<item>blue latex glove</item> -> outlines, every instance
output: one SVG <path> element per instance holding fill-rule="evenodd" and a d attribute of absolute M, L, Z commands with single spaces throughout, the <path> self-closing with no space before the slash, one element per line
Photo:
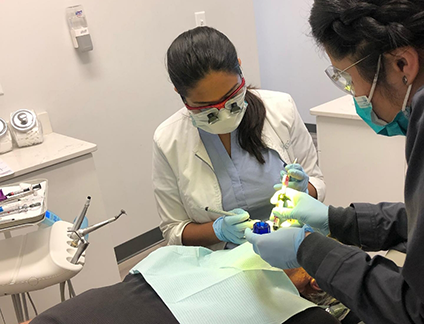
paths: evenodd
<path fill-rule="evenodd" d="M 289 164 L 284 167 L 286 168 L 280 171 L 280 177 L 281 181 L 283 177 L 286 174 L 290 175 L 288 187 L 296 190 L 304 192 L 309 193 L 308 189 L 309 177 L 304 170 L 300 164 Z M 274 190 L 280 190 L 282 187 L 281 183 L 274 185 Z"/>
<path fill-rule="evenodd" d="M 262 257 L 267 262 L 272 266 L 282 269 L 287 269 L 298 268 L 300 266 L 297 260 L 297 252 L 300 245 L 304 238 L 306 232 L 313 232 L 313 229 L 309 225 L 305 225 L 301 228 L 294 228 L 290 227 L 286 228 L 282 228 L 277 231 L 267 234 L 262 234 L 262 235 L 253 233 L 250 229 L 245 229 L 245 237 L 253 246 L 254 251 Z"/>
<path fill-rule="evenodd" d="M 231 242 L 237 244 L 241 244 L 245 242 L 244 232 L 246 228 L 252 228 L 254 222 L 248 221 L 250 216 L 247 212 L 240 208 L 236 208 L 236 209 L 229 211 L 238 215 L 232 216 L 222 216 L 215 220 L 213 224 L 213 227 L 215 234 L 219 240 L 226 242 Z"/>
<path fill-rule="evenodd" d="M 328 207 L 319 201 L 305 193 L 288 188 L 286 191 L 286 196 L 289 197 L 293 206 L 292 208 L 273 209 L 273 214 L 270 218 L 273 222 L 274 217 L 278 217 L 282 222 L 288 219 L 295 219 L 302 223 L 307 224 L 318 230 L 325 235 L 329 235 L 328 214 Z"/>

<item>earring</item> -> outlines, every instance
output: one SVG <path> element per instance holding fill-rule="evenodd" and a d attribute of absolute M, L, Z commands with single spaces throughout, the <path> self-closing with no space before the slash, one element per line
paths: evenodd
<path fill-rule="evenodd" d="M 405 85 L 407 85 L 408 81 L 407 77 L 405 76 L 403 76 L 402 80 Z"/>

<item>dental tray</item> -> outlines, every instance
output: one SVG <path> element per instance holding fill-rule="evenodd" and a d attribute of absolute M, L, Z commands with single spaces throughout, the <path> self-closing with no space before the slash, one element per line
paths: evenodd
<path fill-rule="evenodd" d="M 36 224 L 44 220 L 47 207 L 47 180 L 41 179 L 43 180 L 32 180 L 25 182 L 12 184 L 0 187 L 0 232 L 6 230 L 11 230 L 20 227 Z"/>

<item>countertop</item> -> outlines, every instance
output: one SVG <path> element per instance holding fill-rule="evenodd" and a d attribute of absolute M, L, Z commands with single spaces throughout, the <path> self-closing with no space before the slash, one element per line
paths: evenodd
<path fill-rule="evenodd" d="M 354 104 L 353 98 L 351 95 L 347 95 L 334 100 L 310 109 L 310 114 L 317 116 L 321 116 L 338 118 L 351 119 L 361 120 L 361 118 L 357 115 Z"/>
<path fill-rule="evenodd" d="M 14 147 L 12 151 L 4 154 L 0 154 L 0 160 L 4 161 L 15 173 L 0 178 L 0 182 L 7 180 L 44 168 L 96 151 L 97 147 L 95 144 L 52 132 L 47 113 L 37 114 L 43 124 L 44 134 L 44 142 L 39 144 L 27 147 L 19 148 Z"/>

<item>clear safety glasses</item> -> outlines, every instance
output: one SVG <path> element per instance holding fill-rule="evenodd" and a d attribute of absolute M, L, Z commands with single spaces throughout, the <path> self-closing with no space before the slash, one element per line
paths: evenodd
<path fill-rule="evenodd" d="M 222 102 L 206 106 L 193 107 L 188 105 L 184 99 L 185 106 L 190 112 L 194 113 L 202 111 L 213 108 L 220 110 L 226 107 L 232 113 L 237 113 L 241 111 L 243 104 L 245 95 L 246 93 L 245 80 L 242 76 L 242 81 L 240 85 Z"/>
<path fill-rule="evenodd" d="M 346 71 L 349 69 L 358 64 L 370 56 L 370 55 L 367 56 L 354 63 L 343 70 L 338 69 L 338 68 L 331 65 L 324 71 L 327 75 L 339 89 L 351 95 L 355 96 L 355 93 L 353 85 L 351 75 Z"/>

